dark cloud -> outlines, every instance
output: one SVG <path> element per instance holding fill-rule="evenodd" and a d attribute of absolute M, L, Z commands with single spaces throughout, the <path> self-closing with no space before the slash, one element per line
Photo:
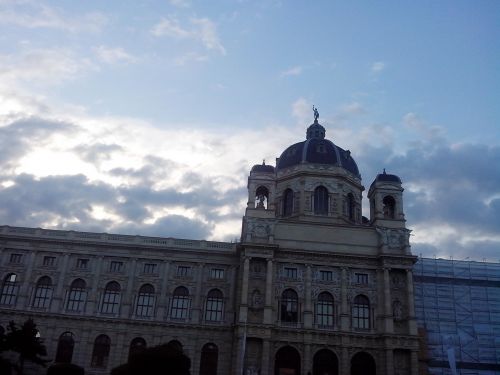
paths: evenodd
<path fill-rule="evenodd" d="M 74 131 L 78 128 L 72 124 L 67 122 L 47 120 L 36 117 L 28 117 L 30 118 L 19 119 L 11 122 L 11 123 L 0 128 L 0 168 L 5 171 L 10 169 L 16 166 L 19 159 L 29 152 L 32 147 L 43 145 L 51 135 L 60 132 L 69 132 Z"/>
<path fill-rule="evenodd" d="M 102 162 L 110 159 L 112 153 L 124 150 L 121 146 L 114 144 L 108 144 L 97 143 L 89 145 L 83 144 L 78 146 L 73 149 L 83 160 L 93 164 L 98 165 Z"/>

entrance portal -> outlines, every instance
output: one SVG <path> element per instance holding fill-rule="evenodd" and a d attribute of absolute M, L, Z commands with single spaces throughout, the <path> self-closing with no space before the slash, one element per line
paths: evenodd
<path fill-rule="evenodd" d="M 352 357 L 351 362 L 351 375 L 376 375 L 376 365 L 374 360 L 372 356 L 365 352 L 359 352 Z"/>
<path fill-rule="evenodd" d="M 327 349 L 322 349 L 317 352 L 314 356 L 313 361 L 313 375 L 338 375 L 338 360 L 336 355 L 331 351 Z"/>
<path fill-rule="evenodd" d="M 294 348 L 290 346 L 285 346 L 278 350 L 275 357 L 275 375 L 300 375 L 301 361 L 299 352 Z"/>

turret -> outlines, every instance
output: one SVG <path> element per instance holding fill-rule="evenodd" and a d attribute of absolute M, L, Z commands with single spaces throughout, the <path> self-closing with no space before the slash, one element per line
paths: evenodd
<path fill-rule="evenodd" d="M 386 173 L 385 168 L 383 173 L 378 175 L 372 183 L 368 192 L 368 198 L 370 202 L 370 221 L 372 225 L 390 228 L 405 228 L 405 218 L 403 208 L 403 201 L 402 196 L 403 190 L 401 180 L 398 176 Z"/>

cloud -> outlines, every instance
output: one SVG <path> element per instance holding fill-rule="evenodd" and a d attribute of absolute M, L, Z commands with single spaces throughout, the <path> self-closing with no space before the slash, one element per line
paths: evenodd
<path fill-rule="evenodd" d="M 0 80 L 3 86 L 8 87 L 18 83 L 22 83 L 31 85 L 42 84 L 57 84 L 63 81 L 74 78 L 79 74 L 91 70 L 95 70 L 96 66 L 88 59 L 76 57 L 73 52 L 67 49 L 61 48 L 53 48 L 51 49 L 36 49 L 24 51 L 18 55 L 8 55 L 0 56 Z"/>
<path fill-rule="evenodd" d="M 309 120 L 312 118 L 312 105 L 309 101 L 304 98 L 298 98 L 292 105 L 292 114 L 296 119 L 299 123 L 304 124 Z"/>
<path fill-rule="evenodd" d="M 104 63 L 111 64 L 122 62 L 125 63 L 133 63 L 137 62 L 137 58 L 136 58 L 128 53 L 121 47 L 108 47 L 101 45 L 93 49 L 99 60 L 103 61 Z"/>
<path fill-rule="evenodd" d="M 292 76 L 296 76 L 301 74 L 303 70 L 304 69 L 300 66 L 294 66 L 280 73 L 280 77 Z"/>
<path fill-rule="evenodd" d="M 36 2 L 3 2 L 3 8 L 0 12 L 0 23 L 5 25 L 8 24 L 31 29 L 44 28 L 54 29 L 71 32 L 87 31 L 88 32 L 98 32 L 107 24 L 107 17 L 101 13 L 97 12 L 90 12 L 76 17 L 65 13 L 58 8 L 54 8 L 44 4 Z"/>
<path fill-rule="evenodd" d="M 201 18 L 194 17 L 189 20 L 186 25 L 182 25 L 178 19 L 172 16 L 168 16 L 170 17 L 164 18 L 151 29 L 151 33 L 155 36 L 160 37 L 166 36 L 176 39 L 191 39 L 199 42 L 208 50 L 213 50 L 225 55 L 226 51 L 220 40 L 215 23 L 208 18 L 205 17 Z"/>
<path fill-rule="evenodd" d="M 175 58 L 174 59 L 174 64 L 178 66 L 183 66 L 188 64 L 192 62 L 202 62 L 207 61 L 209 57 L 208 56 L 204 54 L 200 54 L 196 52 L 189 52 L 187 53 L 182 55 Z"/>
<path fill-rule="evenodd" d="M 183 8 L 187 8 L 191 6 L 191 4 L 189 0 L 169 0 L 169 3 L 174 6 L 176 7 Z"/>
<path fill-rule="evenodd" d="M 376 62 L 374 62 L 371 67 L 371 72 L 375 74 L 378 73 L 382 72 L 386 67 L 386 65 L 384 62 L 380 61 Z"/>

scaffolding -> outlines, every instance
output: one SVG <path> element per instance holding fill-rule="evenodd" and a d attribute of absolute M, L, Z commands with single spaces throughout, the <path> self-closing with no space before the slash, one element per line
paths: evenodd
<path fill-rule="evenodd" d="M 449 364 L 448 354 L 451 347 L 456 360 L 457 375 L 487 375 L 500 374 L 500 264 L 465 260 L 420 258 L 414 267 L 415 303 L 416 314 L 419 327 L 424 329 L 428 338 L 429 373 L 433 375 L 445 375 L 452 374 Z"/>

